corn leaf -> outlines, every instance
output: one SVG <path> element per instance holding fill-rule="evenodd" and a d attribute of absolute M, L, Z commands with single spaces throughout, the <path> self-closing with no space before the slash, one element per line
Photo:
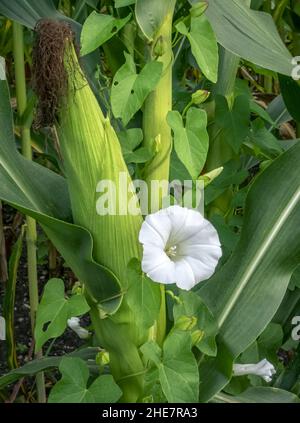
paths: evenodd
<path fill-rule="evenodd" d="M 42 371 L 55 368 L 58 368 L 61 361 L 64 357 L 78 357 L 88 362 L 91 366 L 95 365 L 95 357 L 100 351 L 98 347 L 87 347 L 62 356 L 52 356 L 44 357 L 40 359 L 35 359 L 27 363 L 23 366 L 15 369 L 4 375 L 0 377 L 0 389 L 3 389 L 4 387 L 17 381 L 24 377 L 32 376 Z"/>
<path fill-rule="evenodd" d="M 7 360 L 10 367 L 11 368 L 17 367 L 17 358 L 15 341 L 14 326 L 15 297 L 19 264 L 22 252 L 23 243 L 24 235 L 24 226 L 23 226 L 17 241 L 14 246 L 11 253 L 9 261 L 9 277 L 5 288 L 5 292 L 3 304 L 3 313 L 5 318 L 6 324 L 6 332 L 7 354 Z"/>
<path fill-rule="evenodd" d="M 115 7 L 118 8 L 125 7 L 135 3 L 135 0 L 115 0 Z"/>
<path fill-rule="evenodd" d="M 300 400 L 298 396 L 290 392 L 284 390 L 271 387 L 251 387 L 239 395 L 235 396 L 234 397 L 223 393 L 217 395 L 213 402 L 224 403 L 262 403 L 300 403 Z"/>
<path fill-rule="evenodd" d="M 300 92 L 300 87 L 298 83 L 293 79 L 283 75 L 280 75 L 279 78 L 281 91 L 283 99 L 288 111 L 295 121 L 300 122 L 299 100 Z"/>
<path fill-rule="evenodd" d="M 300 158 L 300 144 L 298 143 L 273 162 L 261 175 L 252 186 L 247 197 L 243 228 L 239 241 L 231 257 L 223 267 L 206 283 L 200 287 L 198 292 L 216 318 L 219 326 L 218 353 L 216 359 L 209 359 L 199 368 L 202 376 L 206 381 L 205 387 L 200 387 L 200 398 L 204 401 L 208 400 L 224 387 L 228 381 L 231 373 L 230 364 L 241 353 L 261 334 L 276 312 L 285 294 L 293 272 L 299 263 L 300 245 L 300 175 L 298 169 L 298 165 Z"/>
<path fill-rule="evenodd" d="M 207 9 L 206 14 L 217 37 L 218 42 L 229 51 L 262 67 L 290 76 L 293 68 L 291 61 L 292 57 L 282 41 L 272 18 L 269 14 L 251 9 L 242 0 L 231 0 L 227 1 L 221 0 L 209 0 L 209 6 Z M 192 4 L 196 0 L 190 0 Z"/>

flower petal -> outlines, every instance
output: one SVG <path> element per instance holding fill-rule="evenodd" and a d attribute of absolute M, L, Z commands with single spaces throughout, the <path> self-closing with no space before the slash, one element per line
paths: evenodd
<path fill-rule="evenodd" d="M 185 239 L 191 237 L 195 232 L 195 228 L 200 226 L 203 218 L 201 214 L 192 210 L 175 205 L 168 208 L 169 217 L 172 223 L 172 231 L 171 231 L 168 243 L 170 245 L 175 245 L 181 243 Z"/>
<path fill-rule="evenodd" d="M 164 251 L 159 248 L 152 245 L 144 245 L 143 252 L 142 269 L 153 281 L 168 284 L 175 283 L 174 275 L 175 275 L 174 271 L 175 267 L 174 263 L 171 261 Z"/>
<path fill-rule="evenodd" d="M 189 290 L 193 288 L 194 287 L 196 282 L 194 274 L 192 269 L 188 262 L 184 259 L 181 259 L 175 263 L 175 265 L 176 285 L 180 288 L 185 290 Z"/>
<path fill-rule="evenodd" d="M 141 228 L 139 235 L 139 239 L 140 243 L 145 244 L 149 244 L 153 245 L 162 249 L 164 249 L 164 244 L 165 246 L 162 236 L 146 221 L 144 221 Z"/>
<path fill-rule="evenodd" d="M 216 230 L 212 224 L 208 220 L 203 219 L 203 221 L 194 227 L 193 232 L 192 230 L 186 231 L 187 236 L 180 242 L 185 245 L 189 245 L 193 246 L 198 244 L 199 245 L 207 246 L 208 245 L 216 245 L 220 246 L 220 242 L 218 234 Z"/>
<path fill-rule="evenodd" d="M 163 210 L 150 215 L 148 215 L 142 225 L 139 237 L 139 241 L 144 244 L 148 243 L 163 247 L 165 246 L 169 238 L 170 233 L 172 228 L 172 224 L 167 214 Z"/>
<path fill-rule="evenodd" d="M 203 263 L 203 261 L 198 260 L 191 257 L 185 257 L 186 262 L 189 264 L 193 272 L 195 279 L 195 284 L 197 284 L 208 279 L 214 274 L 218 261 L 211 261 L 211 260 L 206 263 Z"/>

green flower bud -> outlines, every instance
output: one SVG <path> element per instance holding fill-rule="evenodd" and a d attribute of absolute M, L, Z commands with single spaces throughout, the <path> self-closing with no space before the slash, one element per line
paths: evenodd
<path fill-rule="evenodd" d="M 209 96 L 210 96 L 210 92 L 206 90 L 197 90 L 196 92 L 192 94 L 192 103 L 196 105 L 199 105 L 206 101 Z"/>
<path fill-rule="evenodd" d="M 95 360 L 97 365 L 99 365 L 102 370 L 106 364 L 107 366 L 110 362 L 110 360 L 109 353 L 107 351 L 100 351 L 96 356 L 96 360 Z"/>
<path fill-rule="evenodd" d="M 84 289 L 80 281 L 76 281 L 72 288 L 72 292 L 73 296 L 75 294 L 83 294 Z"/>
<path fill-rule="evenodd" d="M 181 316 L 175 323 L 174 328 L 179 329 L 184 331 L 188 331 L 193 329 L 197 323 L 197 318 L 194 316 L 190 317 L 186 316 Z"/>
<path fill-rule="evenodd" d="M 204 185 L 205 187 L 208 185 L 221 174 L 224 168 L 223 167 L 219 167 L 205 174 L 200 176 L 199 179 L 204 181 Z"/>
<path fill-rule="evenodd" d="M 159 57 L 163 56 L 166 52 L 166 49 L 165 42 L 162 36 L 160 36 L 157 40 L 155 44 L 153 52 L 154 52 L 155 57 Z"/>
<path fill-rule="evenodd" d="M 192 345 L 194 346 L 198 344 L 203 338 L 205 334 L 205 332 L 200 330 L 196 330 L 191 334 L 192 340 Z"/>
<path fill-rule="evenodd" d="M 201 2 L 194 4 L 190 10 L 190 13 L 192 17 L 198 17 L 202 15 L 206 10 L 208 6 L 208 2 L 206 1 L 201 1 Z"/>

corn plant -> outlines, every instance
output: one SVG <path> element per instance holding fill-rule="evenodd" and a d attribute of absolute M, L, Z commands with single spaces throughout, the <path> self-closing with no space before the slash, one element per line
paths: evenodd
<path fill-rule="evenodd" d="M 10 101 L 12 90 L 7 79 L 4 59 L 0 64 L 0 200 L 27 215 L 28 257 L 31 262 L 31 309 L 36 358 L 20 368 L 16 368 L 0 378 L 0 390 L 27 375 L 36 375 L 38 401 L 45 401 L 44 372 L 57 367 L 62 378 L 47 391 L 47 402 L 158 402 L 162 403 L 217 402 L 299 402 L 299 384 L 296 379 L 286 388 L 286 370 L 275 352 L 281 347 L 300 349 L 296 344 L 289 345 L 291 322 L 299 307 L 300 209 L 299 143 L 296 129 L 292 141 L 282 135 L 282 124 L 300 121 L 296 105 L 299 86 L 293 75 L 296 63 L 285 43 L 284 28 L 285 9 L 281 2 L 251 2 L 247 0 L 164 0 L 123 0 L 87 2 L 59 2 L 57 10 L 52 1 L 30 0 L 21 6 L 2 0 L 0 13 L 15 24 L 15 72 L 22 81 L 21 109 L 15 125 Z M 45 286 L 38 306 L 36 272 L 35 223 L 36 221 L 78 279 L 71 292 L 67 292 L 62 278 L 51 278 Z M 68 327 L 85 342 L 85 347 L 60 357 L 49 355 L 53 345 Z M 24 26 L 33 39 L 27 58 L 34 101 L 26 105 L 24 53 L 16 50 L 24 42 L 20 34 Z M 36 147 L 35 137 L 50 140 L 52 147 L 51 168 L 31 159 L 31 148 L 50 162 L 46 147 Z M 7 294 L 7 339 L 12 340 L 11 310 L 16 282 L 15 271 Z M 22 135 L 27 154 L 21 155 L 15 142 L 20 127 Z M 83 328 L 80 318 L 88 313 L 92 324 Z M 276 97 L 268 106 L 257 94 Z M 296 36 L 299 32 L 295 24 L 293 49 L 296 53 Z M 296 8 L 285 13 L 300 13 Z"/>

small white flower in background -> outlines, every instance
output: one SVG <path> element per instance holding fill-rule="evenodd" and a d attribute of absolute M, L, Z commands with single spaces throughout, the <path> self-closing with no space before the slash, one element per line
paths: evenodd
<path fill-rule="evenodd" d="M 262 359 L 259 363 L 255 364 L 234 364 L 233 368 L 233 372 L 234 376 L 253 375 L 259 376 L 265 380 L 267 382 L 271 382 L 272 378 L 272 377 L 276 372 L 276 371 L 273 365 L 266 359 Z"/>
<path fill-rule="evenodd" d="M 153 281 L 165 284 L 171 284 L 175 283 L 180 289 L 189 290 L 198 283 L 209 278 L 214 272 L 222 253 L 219 238 L 217 232 L 210 222 L 205 219 L 199 212 L 176 205 L 159 211 L 153 214 L 147 216 L 142 225 L 139 236 L 139 240 L 143 245 L 143 250 L 142 269 Z"/>
<path fill-rule="evenodd" d="M 89 331 L 84 328 L 80 326 L 80 319 L 77 317 L 71 317 L 67 322 L 69 328 L 73 330 L 81 339 L 87 339 L 90 335 Z"/>
<path fill-rule="evenodd" d="M 6 322 L 4 318 L 5 317 L 0 316 L 0 340 L 6 340 Z"/>

